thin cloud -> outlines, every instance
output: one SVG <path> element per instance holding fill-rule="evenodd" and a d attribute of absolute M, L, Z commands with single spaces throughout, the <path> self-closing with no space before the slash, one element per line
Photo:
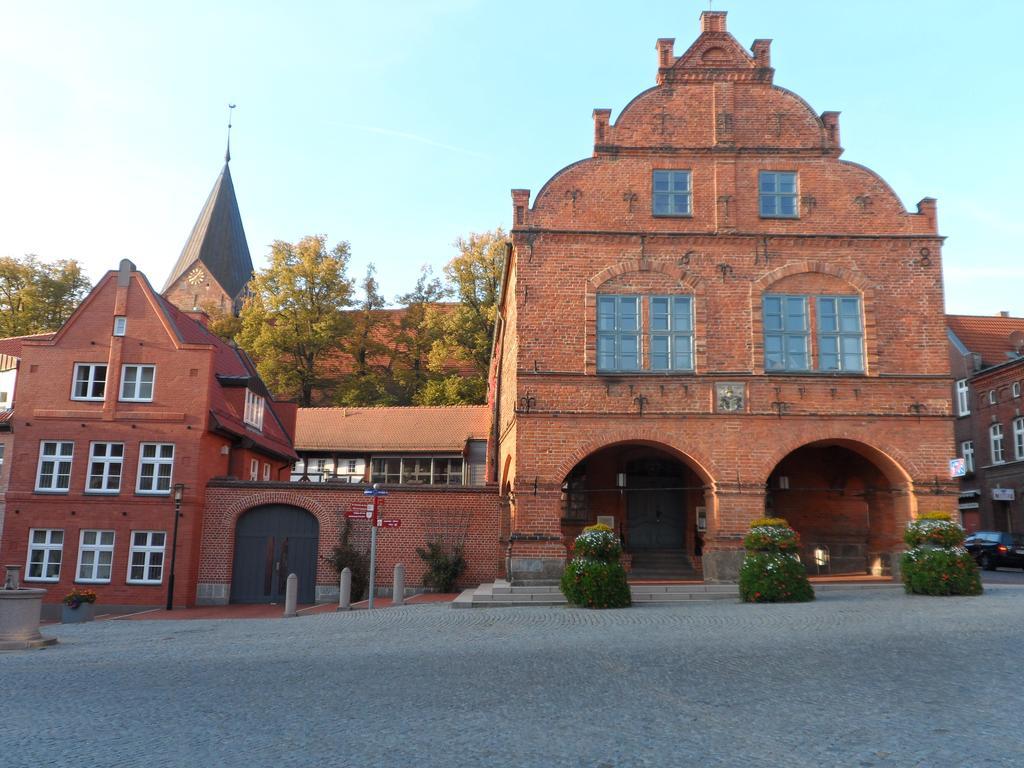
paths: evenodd
<path fill-rule="evenodd" d="M 427 137 L 412 133 L 386 128 L 356 124 L 347 124 L 346 127 L 381 135 L 390 136 L 467 155 L 483 158 L 489 157 L 484 153 L 436 141 Z"/>

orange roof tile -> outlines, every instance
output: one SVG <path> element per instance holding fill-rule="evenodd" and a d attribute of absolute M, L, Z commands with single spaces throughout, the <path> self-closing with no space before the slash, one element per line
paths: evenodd
<path fill-rule="evenodd" d="M 487 439 L 490 423 L 489 406 L 464 406 L 382 407 L 358 408 L 298 408 L 295 444 L 296 450 L 398 452 L 463 452 L 467 439 Z"/>
<path fill-rule="evenodd" d="M 947 315 L 946 319 L 948 328 L 970 352 L 981 355 L 983 368 L 1008 362 L 1017 356 L 1015 347 L 1019 344 L 1024 344 L 1024 318 L 1017 317 L 957 315 Z M 1023 336 L 1010 338 L 1015 332 L 1020 332 Z"/>

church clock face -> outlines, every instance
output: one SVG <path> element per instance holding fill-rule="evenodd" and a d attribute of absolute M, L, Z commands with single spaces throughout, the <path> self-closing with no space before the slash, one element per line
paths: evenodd
<path fill-rule="evenodd" d="M 201 268 L 197 267 L 187 275 L 187 281 L 193 286 L 197 285 L 203 281 L 205 277 L 204 271 Z"/>

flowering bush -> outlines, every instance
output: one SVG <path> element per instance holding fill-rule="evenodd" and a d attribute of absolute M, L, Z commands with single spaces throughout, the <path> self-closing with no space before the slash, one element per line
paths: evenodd
<path fill-rule="evenodd" d="M 744 539 L 744 546 L 747 551 L 775 552 L 794 553 L 799 551 L 800 543 L 799 534 L 788 526 L 782 527 L 775 525 L 754 525 Z"/>
<path fill-rule="evenodd" d="M 625 570 L 619 561 L 622 553 L 621 543 L 610 527 L 601 524 L 587 527 L 576 539 L 573 546 L 574 557 L 567 565 L 561 578 L 561 590 L 569 602 L 578 606 L 594 608 L 607 608 L 626 607 L 632 603 Z"/>
<path fill-rule="evenodd" d="M 63 598 L 63 603 L 73 609 L 78 608 L 80 604 L 87 603 L 91 604 L 96 602 L 97 595 L 93 590 L 75 588 Z"/>
<path fill-rule="evenodd" d="M 914 547 L 922 545 L 931 545 L 941 547 L 955 547 L 963 543 L 965 535 L 963 528 L 957 523 L 953 522 L 948 514 L 942 513 L 928 513 L 909 523 L 904 534 L 904 540 L 908 546 Z"/>
<path fill-rule="evenodd" d="M 739 584 L 741 598 L 746 602 L 804 602 L 814 599 L 814 593 L 798 555 L 800 540 L 798 533 L 789 527 L 787 522 L 780 518 L 762 518 L 754 521 L 744 540 L 744 546 L 747 551 L 740 569 Z"/>
<path fill-rule="evenodd" d="M 573 554 L 578 557 L 590 558 L 607 562 L 618 561 L 622 552 L 621 542 L 611 529 L 606 526 L 589 526 L 576 539 L 573 546 Z"/>
<path fill-rule="evenodd" d="M 909 523 L 904 535 L 905 542 L 911 547 L 901 558 L 902 574 L 906 592 L 915 594 L 936 595 L 977 595 L 982 593 L 981 579 L 974 560 L 962 545 L 965 537 L 964 528 L 951 520 L 948 514 L 940 512 L 924 513 Z"/>

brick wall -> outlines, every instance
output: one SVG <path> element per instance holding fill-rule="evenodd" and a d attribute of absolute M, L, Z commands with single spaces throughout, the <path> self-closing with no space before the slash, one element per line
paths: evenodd
<path fill-rule="evenodd" d="M 414 549 L 424 546 L 429 537 L 442 533 L 453 535 L 463 531 L 468 568 L 458 581 L 458 586 L 473 586 L 496 579 L 503 571 L 504 545 L 501 540 L 498 495 L 495 488 L 412 488 L 393 485 L 381 505 L 382 517 L 401 519 L 401 528 L 378 530 L 377 588 L 390 587 L 394 565 L 400 562 L 406 567 L 406 584 L 411 587 L 419 587 L 426 566 Z M 330 484 L 262 483 L 215 481 L 207 488 L 199 576 L 200 597 L 214 595 L 226 602 L 232 575 L 235 530 L 239 517 L 249 510 L 262 505 L 286 505 L 298 507 L 313 514 L 319 522 L 319 546 L 317 576 L 317 594 L 336 596 L 338 576 L 323 559 L 338 541 L 345 511 L 353 504 L 365 504 L 368 500 L 361 487 L 349 487 Z M 368 538 L 368 523 L 352 521 L 353 539 Z"/>

